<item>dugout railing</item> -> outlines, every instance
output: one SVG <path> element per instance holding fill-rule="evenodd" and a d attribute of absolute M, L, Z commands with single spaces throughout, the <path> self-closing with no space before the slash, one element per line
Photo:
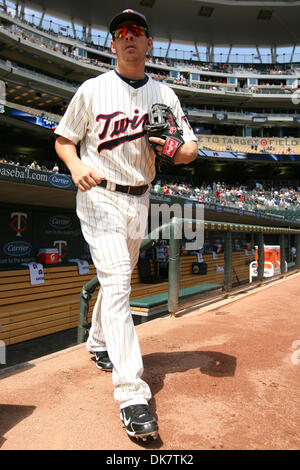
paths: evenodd
<path fill-rule="evenodd" d="M 222 291 L 222 295 L 229 296 L 233 291 L 233 281 L 232 277 L 233 269 L 232 260 L 233 250 L 232 235 L 237 233 L 252 234 L 256 237 L 256 242 L 258 255 L 257 264 L 257 280 L 251 284 L 251 288 L 257 287 L 263 283 L 278 278 L 278 274 L 267 280 L 264 277 L 264 235 L 272 235 L 278 237 L 278 243 L 280 247 L 280 272 L 279 277 L 287 275 L 287 271 L 286 236 L 293 235 L 295 239 L 296 257 L 292 267 L 296 270 L 300 270 L 300 230 L 296 229 L 233 223 L 209 221 L 203 221 L 192 219 L 173 217 L 169 224 L 165 224 L 152 232 L 145 237 L 140 248 L 140 252 L 142 252 L 154 244 L 164 236 L 164 232 L 167 231 L 169 239 L 168 281 L 167 310 L 173 317 L 179 311 L 190 306 L 196 306 L 197 302 L 194 297 L 192 303 L 188 300 L 183 303 L 179 303 L 180 281 L 180 243 L 183 224 L 189 229 L 189 233 L 199 231 L 218 232 L 224 236 L 224 273 Z M 89 327 L 88 318 L 89 302 L 94 292 L 99 285 L 98 277 L 96 276 L 83 286 L 80 295 L 78 320 L 77 343 L 85 342 L 87 330 Z M 235 292 L 240 291 L 246 287 L 235 289 Z M 215 296 L 220 299 L 220 292 Z M 250 288 L 249 283 L 246 288 Z"/>

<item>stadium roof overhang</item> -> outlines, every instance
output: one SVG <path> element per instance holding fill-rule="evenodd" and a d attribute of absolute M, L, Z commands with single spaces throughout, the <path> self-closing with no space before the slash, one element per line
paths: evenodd
<path fill-rule="evenodd" d="M 286 0 L 264 1 L 222 0 L 211 0 L 203 2 L 199 0 L 186 0 L 182 1 L 166 0 L 131 0 L 127 2 L 123 0 L 114 0 L 103 2 L 96 0 L 75 1 L 71 0 L 35 0 L 29 1 L 25 0 L 25 5 L 31 8 L 35 7 L 51 15 L 63 18 L 68 21 L 73 18 L 74 23 L 87 25 L 106 30 L 111 18 L 117 13 L 126 8 L 136 9 L 146 15 L 151 26 L 152 35 L 155 40 L 170 40 L 174 42 L 195 43 L 206 46 L 225 46 L 248 47 L 252 46 L 267 47 L 275 47 L 295 45 L 300 44 L 300 31 L 299 27 L 300 7 L 300 1 Z"/>

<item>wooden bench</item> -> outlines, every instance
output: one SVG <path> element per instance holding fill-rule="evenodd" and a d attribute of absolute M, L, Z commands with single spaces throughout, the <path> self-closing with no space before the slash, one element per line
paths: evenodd
<path fill-rule="evenodd" d="M 28 268 L 0 271 L 0 322 L 1 326 L 0 339 L 4 341 L 6 345 L 17 343 L 63 330 L 72 328 L 77 326 L 78 320 L 79 296 L 83 285 L 96 275 L 94 266 L 90 264 L 90 272 L 85 275 L 79 275 L 77 265 L 59 266 L 44 267 L 44 284 L 31 285 L 29 272 Z"/>
<path fill-rule="evenodd" d="M 196 255 L 186 255 L 180 257 L 180 264 L 179 301 L 191 295 L 199 295 L 212 290 L 222 290 L 224 282 L 224 271 L 217 271 L 217 266 L 224 270 L 224 254 L 218 254 L 215 260 L 212 254 L 203 255 L 203 260 L 207 265 L 207 273 L 204 275 L 192 274 L 192 263 L 199 261 Z M 168 283 L 166 282 L 155 286 L 151 286 L 152 295 L 141 296 L 130 302 L 132 314 L 147 317 L 164 312 L 168 311 Z M 246 255 L 244 251 L 232 252 L 232 281 L 233 285 L 249 282 L 249 263 L 254 260 L 255 256 L 250 253 Z M 135 288 L 134 290 L 135 294 L 143 292 Z"/>
<path fill-rule="evenodd" d="M 164 292 L 154 295 L 145 297 L 130 301 L 131 311 L 132 315 L 138 315 L 143 317 L 147 317 L 152 316 L 159 313 L 168 312 L 168 292 Z M 178 296 L 180 300 L 210 291 L 215 290 L 219 290 L 223 287 L 219 284 L 213 284 L 203 283 L 205 284 L 200 284 L 189 287 L 186 287 L 179 290 L 179 294 Z"/>
<path fill-rule="evenodd" d="M 6 346 L 68 329 L 78 327 L 78 318 L 80 295 L 83 286 L 97 274 L 94 265 L 89 265 L 90 271 L 87 275 L 78 275 L 77 264 L 68 265 L 44 266 L 44 284 L 32 285 L 28 268 L 18 267 L 14 269 L 0 270 L 0 340 L 4 341 Z M 137 266 L 132 275 L 132 285 L 131 298 L 135 298 L 148 295 L 152 292 L 157 293 L 168 289 L 168 283 L 153 285 L 144 284 L 140 282 Z M 97 287 L 90 300 L 89 304 L 88 321 L 90 322 L 99 287 Z M 154 273 L 154 264 L 151 265 Z"/>
<path fill-rule="evenodd" d="M 287 266 L 288 271 L 296 268 L 296 263 L 294 262 L 289 262 L 288 261 Z"/>
<path fill-rule="evenodd" d="M 192 263 L 197 262 L 197 255 L 192 255 L 182 256 L 180 260 L 181 269 L 180 282 L 180 287 L 185 287 L 198 284 L 201 282 L 206 283 L 218 283 L 223 285 L 224 277 L 224 253 L 217 254 L 217 259 L 214 259 L 212 254 L 207 254 L 203 255 L 203 260 L 207 265 L 207 273 L 204 275 L 192 274 Z M 237 285 L 249 282 L 249 263 L 255 259 L 255 255 L 250 252 L 246 255 L 244 251 L 232 252 L 232 281 L 233 285 Z M 217 267 L 223 269 L 218 272 Z"/>
<path fill-rule="evenodd" d="M 91 263 L 89 274 L 79 276 L 77 264 L 64 265 L 44 266 L 44 283 L 39 285 L 31 285 L 29 272 L 28 268 L 0 270 L 0 340 L 4 341 L 6 346 L 57 332 L 77 327 L 80 295 L 83 286 L 97 274 L 95 268 Z M 205 284 L 218 284 L 223 285 L 224 272 L 216 272 L 216 265 L 224 267 L 224 256 L 219 254 L 217 260 L 213 260 L 211 255 L 202 256 L 208 267 L 206 276 L 191 274 L 192 262 L 198 261 L 196 256 L 181 256 L 180 281 L 180 289 Z M 130 301 L 148 297 L 168 292 L 168 281 L 157 284 L 141 284 L 137 266 L 133 272 L 132 276 Z M 247 280 L 249 276 L 249 267 L 244 263 L 248 259 L 242 251 L 241 253 L 233 253 L 233 266 L 240 280 Z M 93 307 L 96 301 L 98 291 L 97 287 L 91 298 L 89 304 L 88 321 L 91 321 Z M 152 262 L 153 275 L 155 273 L 155 266 Z"/>

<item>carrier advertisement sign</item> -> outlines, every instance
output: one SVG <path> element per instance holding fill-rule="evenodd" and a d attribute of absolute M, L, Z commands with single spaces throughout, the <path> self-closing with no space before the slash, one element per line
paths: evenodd
<path fill-rule="evenodd" d="M 0 245 L 0 267 L 6 267 L 34 261 L 38 261 L 38 254 L 40 250 L 57 248 L 58 254 L 58 263 L 66 263 L 68 259 L 78 258 L 87 260 L 91 259 L 89 253 L 86 249 L 85 243 L 81 231 L 79 221 L 74 211 L 70 211 L 53 209 L 42 210 L 38 208 L 28 208 L 20 206 L 0 209 L 1 224 Z"/>
<path fill-rule="evenodd" d="M 12 265 L 26 262 L 30 262 L 34 260 L 33 247 L 33 218 L 31 212 L 23 208 L 17 206 L 12 209 L 0 209 L 1 225 L 1 229 L 0 242 L 1 246 L 0 259 L 0 267 L 8 265 Z"/>
<path fill-rule="evenodd" d="M 83 251 L 83 243 L 79 221 L 75 213 L 57 211 L 46 212 L 37 210 L 35 216 L 39 223 L 39 233 L 38 248 L 56 248 L 58 251 L 58 262 L 63 263 L 72 258 L 82 258 Z"/>
<path fill-rule="evenodd" d="M 30 169 L 30 168 L 3 163 L 0 163 L 0 181 L 3 180 L 11 181 L 50 187 L 62 189 L 67 189 L 76 190 L 76 187 L 73 182 L 70 176 L 62 174 Z"/>

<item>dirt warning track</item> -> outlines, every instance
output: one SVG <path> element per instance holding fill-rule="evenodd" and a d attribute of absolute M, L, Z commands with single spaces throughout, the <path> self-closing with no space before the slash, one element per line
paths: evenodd
<path fill-rule="evenodd" d="M 31 362 L 0 375 L 0 446 L 2 450 L 17 449 L 58 449 L 159 450 L 243 449 L 284 450 L 299 449 L 300 443 L 299 429 L 300 425 L 299 403 L 300 395 L 300 272 L 286 278 L 237 296 L 174 318 L 167 317 L 154 320 L 136 327 L 144 360 L 144 377 L 150 385 L 153 395 L 150 406 L 159 419 L 159 439 L 145 443 L 138 443 L 128 437 L 120 422 L 118 405 L 113 399 L 112 375 L 97 369 L 83 344 Z"/>

